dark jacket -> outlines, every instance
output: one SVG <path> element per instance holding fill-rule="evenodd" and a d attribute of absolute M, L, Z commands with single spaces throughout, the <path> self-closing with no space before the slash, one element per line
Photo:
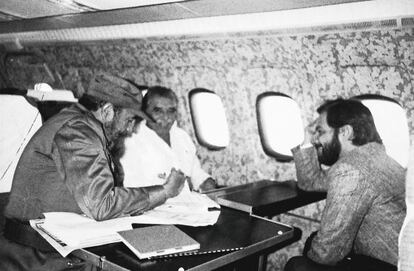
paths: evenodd
<path fill-rule="evenodd" d="M 5 213 L 6 217 L 26 221 L 36 218 L 41 218 L 43 212 L 57 212 L 55 211 L 81 213 L 98 220 L 102 220 L 141 212 L 151 208 L 156 203 L 151 201 L 152 193 L 163 191 L 162 186 L 157 186 L 145 188 L 132 188 L 114 187 L 113 169 L 102 124 L 87 110 L 78 103 L 58 113 L 40 128 L 27 145 L 18 163 L 14 177 L 9 201 Z"/>
<path fill-rule="evenodd" d="M 114 187 L 113 167 L 107 146 L 107 142 L 102 125 L 89 111 L 78 103 L 65 109 L 49 120 L 40 128 L 27 145 L 18 163 L 14 177 L 8 205 L 6 206 L 5 217 L 11 221 L 16 221 L 17 225 L 27 225 L 28 220 L 43 217 L 43 212 L 68 212 L 83 213 L 97 220 L 102 220 L 139 213 L 152 208 L 162 203 L 167 199 L 162 185 L 143 188 L 132 188 Z M 70 257 L 63 258 L 56 252 L 44 250 L 26 238 L 21 243 L 18 236 L 8 234 L 0 238 L 0 270 L 95 270 L 92 265 Z M 37 233 L 31 233 L 30 228 L 24 232 L 28 232 L 32 235 Z"/>

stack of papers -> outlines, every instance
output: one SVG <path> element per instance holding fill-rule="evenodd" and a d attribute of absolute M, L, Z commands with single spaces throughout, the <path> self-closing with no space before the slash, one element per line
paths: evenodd
<path fill-rule="evenodd" d="M 132 229 L 131 223 L 127 220 L 123 219 L 112 219 L 104 221 L 99 221 L 99 222 L 85 216 L 73 213 L 58 212 L 44 213 L 45 218 L 42 229 L 62 242 L 69 246 L 80 247 L 96 246 L 96 245 L 116 242 L 120 241 L 119 237 L 115 232 Z"/>
<path fill-rule="evenodd" d="M 206 195 L 195 192 L 189 192 L 185 193 L 182 193 L 177 197 L 169 199 L 162 205 L 139 216 L 133 218 L 134 223 L 165 224 L 170 224 L 194 226 L 203 226 L 212 225 L 216 223 L 220 214 L 220 205 L 211 199 Z"/>
<path fill-rule="evenodd" d="M 132 223 L 141 224 L 162 224 L 166 225 L 171 224 L 193 226 L 203 226 L 212 225 L 216 223 L 220 214 L 220 206 L 205 195 L 199 194 L 195 192 L 186 193 L 186 198 L 174 198 L 169 200 L 164 204 L 141 215 L 118 218 L 102 221 L 97 221 L 80 214 L 64 212 L 58 212 L 44 213 L 45 219 L 40 219 L 30 220 L 31 226 L 43 237 L 64 257 L 76 249 L 101 245 L 121 241 L 118 231 L 132 230 Z"/>
<path fill-rule="evenodd" d="M 99 222 L 80 214 L 65 212 L 53 212 L 49 213 L 44 213 L 45 219 L 30 220 L 30 225 L 64 257 L 74 250 L 76 249 L 101 245 L 122 241 L 116 231 L 130 230 L 132 227 L 128 217 L 108 220 Z"/>
<path fill-rule="evenodd" d="M 214 225 L 217 221 L 220 214 L 220 210 L 207 211 L 203 213 L 197 212 L 192 213 L 190 212 L 178 212 L 173 209 L 155 209 L 138 216 L 130 217 L 131 223 L 144 224 L 167 224 L 184 225 L 196 227 L 197 226 L 203 226 Z"/>

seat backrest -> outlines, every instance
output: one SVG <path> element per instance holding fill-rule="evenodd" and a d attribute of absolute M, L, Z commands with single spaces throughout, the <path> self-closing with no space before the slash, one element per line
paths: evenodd
<path fill-rule="evenodd" d="M 4 214 L 4 210 L 8 202 L 9 194 L 11 193 L 0 193 L 0 237 L 2 234 L 4 229 L 5 219 Z"/>
<path fill-rule="evenodd" d="M 406 196 L 407 214 L 399 236 L 399 252 L 398 271 L 410 271 L 414 270 L 414 210 L 414 145 L 411 145 L 408 166 L 406 182 Z"/>
<path fill-rule="evenodd" d="M 42 124 L 41 117 L 37 108 L 29 103 L 23 96 L 15 95 L 0 95 L 0 168 L 0 193 L 5 193 L 10 192 L 12 180 L 17 163 L 26 145 L 30 139 Z"/>

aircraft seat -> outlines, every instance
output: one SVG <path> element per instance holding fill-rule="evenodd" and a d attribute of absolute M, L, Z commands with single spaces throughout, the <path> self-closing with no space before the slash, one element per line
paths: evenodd
<path fill-rule="evenodd" d="M 7 203 L 14 173 L 18 161 L 22 153 L 24 148 L 30 139 L 42 124 L 41 117 L 38 109 L 27 101 L 25 97 L 20 95 L 16 95 L 0 94 L 0 125 L 1 129 L 0 136 L 0 234 L 3 230 L 4 224 L 4 218 L 3 214 L 4 208 Z"/>

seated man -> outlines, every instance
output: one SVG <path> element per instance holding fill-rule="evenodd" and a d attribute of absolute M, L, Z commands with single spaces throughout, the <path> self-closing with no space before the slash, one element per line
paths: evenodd
<path fill-rule="evenodd" d="M 360 101 L 338 99 L 324 104 L 317 110 L 320 115 L 315 123 L 314 138 L 311 145 L 309 140 L 305 140 L 305 146 L 298 146 L 292 150 L 296 167 L 299 187 L 306 190 L 327 191 L 326 205 L 323 212 L 319 231 L 310 238 L 305 246 L 304 256 L 295 257 L 289 260 L 285 267 L 285 271 L 298 270 L 396 270 L 398 255 L 398 236 L 406 213 L 405 196 L 405 170 L 394 160 L 387 155 L 381 139 L 377 131 L 371 113 Z M 322 170 L 320 164 L 331 166 L 327 171 Z"/>
<path fill-rule="evenodd" d="M 177 114 L 177 106 L 178 100 L 174 92 L 170 89 L 164 87 L 157 86 L 149 88 L 143 99 L 142 110 L 155 121 L 141 122 L 135 134 L 125 140 L 125 151 L 124 155 L 120 160 L 124 173 L 124 187 L 130 187 L 145 186 L 163 183 L 168 173 L 173 167 L 181 170 L 192 179 L 190 183 L 193 189 L 203 191 L 215 188 L 215 181 L 201 168 L 200 163 L 196 155 L 196 149 L 189 135 L 182 129 L 176 126 Z"/>
<path fill-rule="evenodd" d="M 79 103 L 64 109 L 45 123 L 32 138 L 25 148 L 16 168 L 9 201 L 5 211 L 6 221 L 4 236 L 0 240 L 0 270 L 86 270 L 95 269 L 92 265 L 71 257 L 63 258 L 29 226 L 29 220 L 43 217 L 43 212 L 74 212 L 86 215 L 97 220 L 102 220 L 141 213 L 165 202 L 168 198 L 176 196 L 182 189 L 186 177 L 180 171 L 172 170 L 165 183 L 143 188 L 132 188 L 114 187 L 113 166 L 109 153 L 108 147 L 117 137 L 131 134 L 135 115 L 145 116 L 140 110 L 142 102 L 127 91 L 133 87 L 122 79 L 104 74 L 94 77 Z"/>

